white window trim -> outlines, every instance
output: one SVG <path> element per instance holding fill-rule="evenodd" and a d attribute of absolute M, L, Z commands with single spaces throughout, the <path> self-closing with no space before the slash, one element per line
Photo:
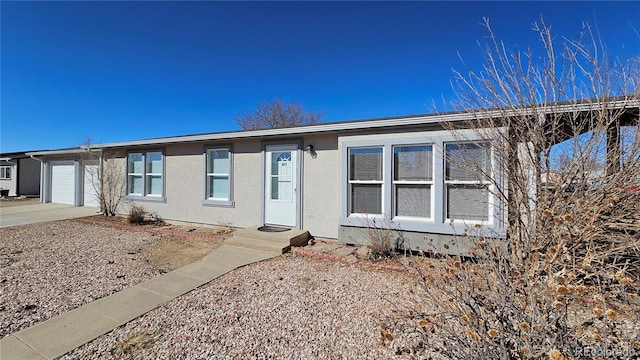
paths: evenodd
<path fill-rule="evenodd" d="M 148 149 L 150 150 L 134 151 L 127 152 L 125 157 L 126 165 L 126 192 L 125 199 L 133 201 L 141 201 L 166 202 L 166 157 L 163 150 L 155 149 Z M 147 153 L 161 153 L 162 173 L 146 173 L 147 159 Z M 133 154 L 140 154 L 142 157 L 142 173 L 129 172 L 129 156 Z M 149 178 L 153 176 L 160 176 L 162 180 L 162 194 L 152 194 L 148 193 Z M 142 193 L 129 193 L 130 185 L 129 181 L 131 176 L 140 176 L 142 179 Z"/>
<path fill-rule="evenodd" d="M 11 180 L 11 176 L 12 168 L 10 165 L 3 165 L 1 166 L 0 167 L 0 180 Z M 8 176 L 7 174 L 8 172 Z"/>
<path fill-rule="evenodd" d="M 445 222 L 454 224 L 471 225 L 479 225 L 493 227 L 495 224 L 495 215 L 494 211 L 495 207 L 495 196 L 492 195 L 495 189 L 491 182 L 486 180 L 482 181 L 474 180 L 446 180 L 446 169 L 447 161 L 446 154 L 443 158 L 443 198 L 442 209 L 444 214 Z M 488 209 L 487 216 L 487 220 L 453 219 L 446 217 L 448 201 L 446 197 L 448 185 L 471 185 L 484 186 L 488 192 L 488 199 L 487 203 Z M 489 143 L 489 177 L 493 179 L 496 174 L 494 173 L 495 155 L 495 149 Z M 449 141 L 443 143 L 443 149 L 449 144 L 473 144 L 474 140 L 466 140 L 462 141 Z M 482 143 L 487 144 L 487 142 L 480 141 L 475 143 L 478 144 Z"/>
<path fill-rule="evenodd" d="M 386 184 L 385 175 L 386 177 L 385 168 L 385 150 L 383 146 L 352 146 L 347 149 L 347 161 L 348 173 L 350 170 L 350 160 L 349 149 L 364 149 L 381 148 L 382 152 L 382 180 L 351 180 L 349 172 L 347 175 L 349 193 L 347 195 L 348 198 L 347 209 L 350 218 L 356 218 L 365 223 L 370 219 L 384 219 L 385 210 L 385 182 Z M 374 213 L 370 214 L 364 213 L 351 213 L 352 203 L 351 205 L 352 184 L 372 185 L 381 185 L 381 206 L 382 214 Z"/>
<path fill-rule="evenodd" d="M 421 143 L 409 143 L 395 144 L 391 145 L 391 151 L 393 155 L 394 147 L 421 146 L 431 146 L 431 166 L 432 164 L 431 180 L 418 180 L 414 181 L 402 180 L 395 180 L 395 175 L 393 172 L 391 178 L 392 196 L 391 200 L 392 208 L 392 219 L 399 221 L 419 221 L 433 223 L 434 219 L 435 205 L 434 195 L 435 191 L 435 163 L 436 165 L 435 156 L 435 144 L 427 142 L 423 142 Z M 426 217 L 399 215 L 396 214 L 397 208 L 397 200 L 396 189 L 397 185 L 428 185 L 430 188 L 430 216 Z M 395 167 L 393 162 L 395 158 L 394 156 L 391 160 L 391 172 Z"/>
<path fill-rule="evenodd" d="M 233 159 L 234 155 L 232 145 L 218 145 L 214 146 L 208 146 L 204 148 L 203 155 L 204 174 L 203 181 L 203 197 L 202 205 L 205 206 L 234 207 L 235 203 L 233 199 L 233 188 L 234 190 L 233 181 Z M 228 151 L 229 157 L 229 173 L 208 173 L 208 161 L 209 151 L 224 150 Z M 226 199 L 209 197 L 209 178 L 216 176 L 227 176 L 229 181 L 228 194 L 228 198 Z"/>
<path fill-rule="evenodd" d="M 392 219 L 390 225 L 399 230 L 415 232 L 453 235 L 464 233 L 475 228 L 476 224 L 481 223 L 486 232 L 498 237 L 505 236 L 504 219 L 499 217 L 504 214 L 504 209 L 495 209 L 500 203 L 493 194 L 495 189 L 490 184 L 489 191 L 489 220 L 484 222 L 459 220 L 451 222 L 446 218 L 446 196 L 444 147 L 445 143 L 480 141 L 473 133 L 465 134 L 465 141 L 461 141 L 448 131 L 437 131 L 418 134 L 409 134 L 405 137 L 399 137 L 369 136 L 360 136 L 339 141 L 342 161 L 342 185 L 340 226 L 363 227 L 367 218 Z M 391 217 L 394 213 L 393 204 L 395 197 L 392 193 L 394 189 L 392 158 L 393 146 L 421 145 L 420 144 L 432 145 L 433 157 L 431 212 L 431 218 L 399 216 Z M 349 158 L 349 148 L 383 147 L 384 164 L 383 175 L 383 214 L 377 216 L 371 215 L 349 214 L 350 207 Z M 491 170 L 497 172 L 492 176 L 499 176 L 498 181 L 502 181 L 502 173 L 492 166 Z M 491 148 L 491 165 L 495 164 L 495 149 Z"/>

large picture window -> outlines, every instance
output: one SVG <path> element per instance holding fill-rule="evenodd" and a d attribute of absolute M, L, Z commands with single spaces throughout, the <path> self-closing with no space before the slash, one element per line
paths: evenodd
<path fill-rule="evenodd" d="M 493 194 L 493 184 L 490 179 L 501 179 L 501 170 L 493 165 L 493 153 L 490 143 L 470 140 L 461 142 L 446 131 L 417 134 L 413 133 L 406 137 L 377 135 L 342 141 L 344 193 L 342 199 L 343 208 L 339 223 L 343 226 L 363 227 L 363 215 L 369 215 L 390 220 L 385 226 L 393 226 L 402 230 L 444 234 L 456 234 L 478 225 L 500 232 L 503 228 L 504 208 Z"/>
<path fill-rule="evenodd" d="M 230 179 L 231 169 L 230 148 L 215 148 L 206 150 L 206 196 L 207 200 L 222 201 L 230 201 L 231 195 L 231 183 Z"/>
<path fill-rule="evenodd" d="M 164 166 L 164 155 L 158 151 L 151 151 L 149 152 L 143 152 L 129 153 L 127 157 L 127 194 L 134 196 L 141 196 L 162 197 L 164 192 L 163 180 Z"/>
<path fill-rule="evenodd" d="M 479 143 L 447 143 L 445 147 L 445 176 L 446 198 L 446 219 L 457 220 L 487 221 L 489 217 L 489 194 L 487 187 L 489 183 L 487 179 L 491 169 L 490 150 L 489 144 Z"/>
<path fill-rule="evenodd" d="M 382 208 L 383 167 L 383 147 L 363 147 L 361 148 L 351 148 L 348 150 L 349 156 L 349 214 L 382 214 Z"/>
<path fill-rule="evenodd" d="M 429 218 L 431 217 L 431 197 L 433 181 L 433 149 L 431 145 L 403 145 L 401 146 L 393 146 L 393 176 L 394 216 L 403 216 Z"/>

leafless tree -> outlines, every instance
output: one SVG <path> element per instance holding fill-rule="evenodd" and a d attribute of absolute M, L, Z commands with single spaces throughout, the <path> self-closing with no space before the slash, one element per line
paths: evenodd
<path fill-rule="evenodd" d="M 322 116 L 322 113 L 310 112 L 305 112 L 302 106 L 298 103 L 292 104 L 288 104 L 275 97 L 271 102 L 261 102 L 256 108 L 253 113 L 242 113 L 237 116 L 235 120 L 244 130 L 252 130 L 272 128 L 279 128 L 308 125 L 316 124 Z"/>
<path fill-rule="evenodd" d="M 106 149 L 97 149 L 93 148 L 90 139 L 83 147 L 85 150 L 82 157 L 85 164 L 95 164 L 98 166 L 85 167 L 86 175 L 91 183 L 100 205 L 101 212 L 106 216 L 115 216 L 122 200 L 125 187 L 125 179 L 122 167 L 118 164 L 117 159 L 119 154 L 116 150 Z"/>
<path fill-rule="evenodd" d="M 406 346 L 403 351 L 435 354 L 447 358 L 478 358 L 509 359 L 542 358 L 558 359 L 579 358 L 590 348 L 620 358 L 638 355 L 640 254 L 640 146 L 638 121 L 640 100 L 640 58 L 625 61 L 610 58 L 598 35 L 586 24 L 577 39 L 555 38 L 543 20 L 533 26 L 543 46 L 543 56 L 538 56 L 532 48 L 522 51 L 511 51 L 497 39 L 486 19 L 489 41 L 481 47 L 486 63 L 480 71 L 455 72 L 456 107 L 470 114 L 472 119 L 449 129 L 460 139 L 489 144 L 494 153 L 491 169 L 480 167 L 472 159 L 453 159 L 488 181 L 486 188 L 496 198 L 495 209 L 506 224 L 504 239 L 495 243 L 495 235 L 481 223 L 470 227 L 456 242 L 470 244 L 471 258 L 440 253 L 440 271 L 414 266 L 422 280 L 416 304 L 402 321 L 392 322 L 394 330 L 419 336 L 422 346 Z M 544 181 L 559 164 L 562 170 L 555 174 L 557 183 L 571 186 L 542 187 Z M 471 134 L 460 131 L 460 127 L 473 130 Z"/>

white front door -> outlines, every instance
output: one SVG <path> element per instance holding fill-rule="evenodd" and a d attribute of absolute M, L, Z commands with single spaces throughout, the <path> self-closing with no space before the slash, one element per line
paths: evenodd
<path fill-rule="evenodd" d="M 98 163 L 95 161 L 87 161 L 84 165 L 84 175 L 83 198 L 83 205 L 93 207 L 100 207 L 100 202 L 98 196 L 98 191 L 100 187 L 98 170 L 99 171 Z"/>
<path fill-rule="evenodd" d="M 297 157 L 298 146 L 293 144 L 288 145 L 270 145 L 266 146 L 265 166 L 265 223 L 270 224 L 296 227 L 297 223 L 298 203 L 298 155 Z"/>

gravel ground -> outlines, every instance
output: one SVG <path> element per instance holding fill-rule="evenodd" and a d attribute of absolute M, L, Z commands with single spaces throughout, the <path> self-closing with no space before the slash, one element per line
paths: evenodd
<path fill-rule="evenodd" d="M 412 286 L 408 277 L 403 273 L 368 269 L 288 254 L 281 257 L 237 269 L 87 344 L 64 356 L 63 359 L 114 359 L 125 358 L 148 359 L 366 359 L 393 358 L 396 350 L 381 342 L 380 327 L 383 319 L 402 306 L 400 294 L 407 294 Z"/>
<path fill-rule="evenodd" d="M 158 270 L 149 264 L 148 255 L 142 251 L 163 241 L 162 237 L 140 232 L 130 232 L 71 220 L 5 228 L 0 229 L 0 327 L 0 338 L 4 336 L 144 281 L 158 275 Z"/>

